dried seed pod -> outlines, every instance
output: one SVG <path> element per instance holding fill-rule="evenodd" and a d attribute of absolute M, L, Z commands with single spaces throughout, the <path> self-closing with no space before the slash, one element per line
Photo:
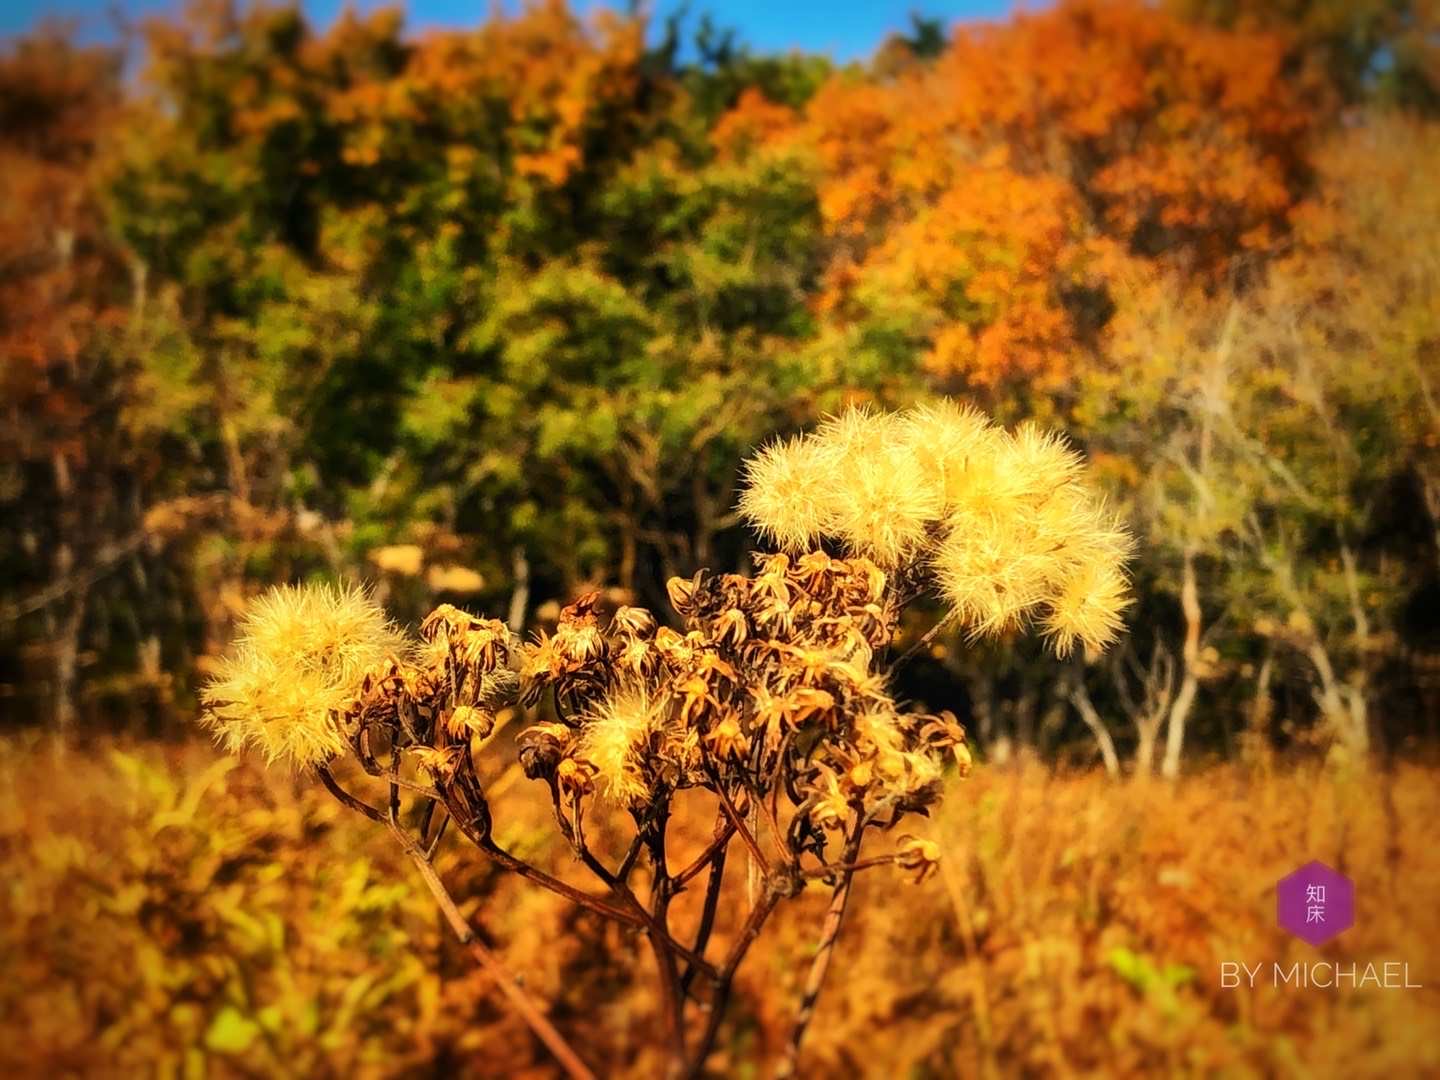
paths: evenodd
<path fill-rule="evenodd" d="M 517 740 L 519 761 L 526 776 L 531 779 L 549 779 L 553 776 L 571 740 L 571 730 L 561 724 L 543 723 L 532 726 L 521 733 Z"/>
<path fill-rule="evenodd" d="M 713 726 L 704 738 L 707 748 L 714 757 L 723 760 L 742 760 L 748 756 L 751 743 L 739 724 L 733 717 L 726 717 Z"/>
<path fill-rule="evenodd" d="M 937 870 L 942 851 L 935 841 L 915 837 L 909 834 L 900 836 L 900 843 L 897 849 L 897 864 L 905 869 L 916 871 L 915 883 L 923 882 Z"/>
<path fill-rule="evenodd" d="M 573 795 L 586 795 L 592 793 L 594 785 L 595 767 L 589 763 L 569 755 L 560 760 L 555 769 L 554 778 L 563 790 Z"/>
<path fill-rule="evenodd" d="M 466 705 L 461 705 L 451 711 L 445 721 L 446 730 L 453 738 L 460 739 L 475 737 L 485 739 L 493 732 L 495 721 L 494 714 L 488 710 Z"/>
<path fill-rule="evenodd" d="M 694 613 L 696 595 L 699 589 L 702 573 L 698 572 L 692 579 L 671 577 L 666 584 L 667 593 L 673 609 L 682 617 L 686 617 Z"/>
<path fill-rule="evenodd" d="M 749 635 L 749 625 L 744 612 L 737 607 L 730 607 L 721 613 L 715 624 L 715 637 L 718 642 L 733 649 L 742 645 Z"/>
<path fill-rule="evenodd" d="M 644 608 L 632 606 L 622 606 L 616 610 L 611 620 L 611 630 L 633 637 L 644 638 L 652 636 L 656 627 L 656 622 L 652 613 Z"/>

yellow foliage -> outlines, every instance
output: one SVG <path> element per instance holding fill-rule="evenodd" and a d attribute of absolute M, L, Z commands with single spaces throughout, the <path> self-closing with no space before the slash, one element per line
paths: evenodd
<path fill-rule="evenodd" d="M 1261 984 L 1253 992 L 1220 987 L 1219 963 L 1407 961 L 1416 982 L 1440 967 L 1440 866 L 1427 824 L 1440 816 L 1440 786 L 1432 769 L 1402 763 L 1391 773 L 1344 776 L 1309 769 L 1262 778 L 1228 766 L 1174 784 L 1112 784 L 1102 776 L 980 769 L 917 836 L 877 837 L 865 856 L 892 850 L 927 881 L 900 890 L 888 876 L 859 875 L 832 981 L 808 1037 L 807 1074 L 868 1077 L 1079 1073 L 1121 1077 L 1172 1073 L 1176 1060 L 1197 1075 L 1422 1075 L 1440 1070 L 1440 1009 L 1430 991 L 1327 992 Z M 54 746 L 7 741 L 0 756 L 0 843 L 9 885 L 1 891 L 0 1070 L 11 1076 L 195 1073 L 398 1076 L 446 1068 L 483 1075 L 550 1075 L 547 1055 L 437 923 L 430 898 L 388 836 L 313 789 L 199 747 L 107 749 L 102 742 L 58 760 Z M 637 1017 L 653 1010 L 648 980 L 635 978 L 636 946 L 529 884 L 443 850 L 438 869 L 514 970 L 549 1000 L 600 1075 L 653 1075 L 662 1068 Z M 785 1043 L 827 892 L 813 887 L 776 916 L 735 988 L 749 1034 L 723 1045 L 717 1065 L 728 1073 L 768 1073 Z M 1345 869 L 1364 899 L 1358 923 L 1319 954 L 1275 927 L 1273 882 L 1313 856 Z M 680 866 L 711 840 L 709 813 L 677 819 L 670 848 Z M 564 874 L 572 858 L 561 842 L 548 851 L 523 841 L 544 867 Z M 731 941 L 744 913 L 722 909 L 716 936 Z M 683 917 L 697 917 L 701 898 L 691 889 L 678 898 Z M 598 815 L 591 827 L 602 850 L 618 837 Z M 512 842 L 544 824 L 538 815 L 517 826 Z"/>

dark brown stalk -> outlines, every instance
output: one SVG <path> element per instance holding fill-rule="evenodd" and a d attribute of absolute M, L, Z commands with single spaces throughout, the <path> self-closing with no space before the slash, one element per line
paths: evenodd
<path fill-rule="evenodd" d="M 673 940 L 668 933 L 668 909 L 672 893 L 666 858 L 666 836 L 669 806 L 664 804 L 650 825 L 647 838 L 653 877 L 648 935 L 659 976 L 662 1011 L 675 1065 L 673 1072 L 687 1059 L 684 1026 L 684 997 L 680 985 Z"/>
<path fill-rule="evenodd" d="M 819 867 L 801 870 L 802 875 L 808 879 L 828 880 L 840 873 L 853 873 L 861 870 L 883 865 L 889 865 L 898 861 L 899 855 L 890 854 L 862 859 L 851 863 L 823 865 Z"/>
<path fill-rule="evenodd" d="M 323 764 L 316 767 L 317 774 L 326 788 L 340 803 L 353 811 L 360 813 L 378 823 L 386 823 L 385 815 L 378 809 L 364 802 L 341 787 L 327 767 Z"/>
<path fill-rule="evenodd" d="M 735 828 L 722 809 L 717 819 L 717 827 L 715 837 L 711 842 L 691 864 L 673 878 L 677 891 L 709 867 L 717 854 L 726 849 L 735 833 Z M 747 806 L 741 810 L 748 810 Z"/>
<path fill-rule="evenodd" d="M 715 991 L 709 1004 L 705 1029 L 691 1056 L 685 1071 L 686 1080 L 699 1080 L 705 1062 L 713 1051 L 718 1032 L 728 1007 L 735 973 L 781 897 L 781 893 L 767 880 L 765 891 L 749 915 L 718 974 Z"/>
<path fill-rule="evenodd" d="M 478 939 L 436 872 L 426 853 L 398 824 L 393 801 L 389 816 L 357 799 L 341 787 L 327 768 L 322 765 L 316 770 L 324 786 L 345 806 L 387 826 L 399 844 L 415 865 L 455 936 L 492 978 L 536 1036 L 550 1051 L 567 1075 L 574 1080 L 595 1080 L 595 1075 L 584 1063 L 536 1004 L 525 992 L 497 956 Z"/>
<path fill-rule="evenodd" d="M 446 804 L 457 826 L 473 844 L 495 863 L 595 913 L 638 928 L 647 928 L 644 917 L 625 907 L 614 904 L 603 898 L 591 895 L 534 867 L 506 851 L 493 841 L 488 830 L 488 809 L 481 810 L 485 825 L 478 827 L 466 807 L 459 802 L 456 791 L 450 787 L 446 792 Z"/>
<path fill-rule="evenodd" d="M 855 820 L 845 848 L 838 881 L 834 886 L 817 950 L 808 974 L 800 1005 L 784 1057 L 776 1073 L 777 1079 L 794 1076 L 801 1043 L 811 1021 L 828 971 L 852 889 L 854 870 L 846 866 L 856 862 L 863 837 L 864 827 L 862 822 Z"/>
<path fill-rule="evenodd" d="M 697 956 L 703 957 L 713 929 L 723 882 L 727 849 L 722 845 L 715 852 L 709 864 L 709 873 L 702 912 L 695 939 L 693 950 Z M 699 968 L 695 963 L 691 962 L 680 979 L 680 991 L 682 995 L 687 995 Z M 726 830 L 727 842 L 733 832 Z"/>
<path fill-rule="evenodd" d="M 572 1080 L 595 1080 L 595 1075 L 584 1063 L 542 1011 L 523 989 L 496 955 L 478 940 L 429 861 L 400 828 L 391 828 L 420 872 L 456 937 L 493 979 L 532 1031 L 549 1050 Z"/>
<path fill-rule="evenodd" d="M 952 622 L 954 617 L 952 612 L 941 618 L 926 634 L 890 665 L 888 670 L 892 673 L 896 671 L 920 651 L 933 642 L 936 637 Z"/>
<path fill-rule="evenodd" d="M 753 857 L 764 873 L 769 874 L 770 865 L 754 836 L 745 824 L 744 819 L 735 805 L 723 783 L 712 770 L 711 778 L 725 814 Z"/>

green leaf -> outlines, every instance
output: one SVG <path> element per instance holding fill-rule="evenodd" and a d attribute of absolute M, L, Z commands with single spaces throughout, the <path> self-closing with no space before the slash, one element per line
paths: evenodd
<path fill-rule="evenodd" d="M 204 1041 L 206 1048 L 218 1053 L 237 1054 L 244 1053 L 261 1033 L 260 1025 L 244 1015 L 235 1007 L 226 1005 L 213 1019 L 206 1033 Z"/>

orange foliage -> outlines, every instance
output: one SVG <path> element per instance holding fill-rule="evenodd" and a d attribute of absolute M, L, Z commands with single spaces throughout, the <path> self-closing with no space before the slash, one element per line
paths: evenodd
<path fill-rule="evenodd" d="M 1219 274 L 1235 252 L 1267 247 L 1280 234 L 1304 184 L 1306 140 L 1322 118 L 1319 92 L 1285 72 L 1288 41 L 1279 33 L 1223 30 L 1194 24 L 1135 1 L 1078 0 L 1001 24 L 963 27 L 933 65 L 908 64 L 891 78 L 836 75 L 791 123 L 752 92 L 720 126 L 718 134 L 802 141 L 814 149 L 824 171 L 819 204 L 836 253 L 820 307 L 852 321 L 882 311 L 895 285 L 916 286 L 924 297 L 915 319 L 929 341 L 928 364 L 937 375 L 956 374 L 984 387 L 1012 378 L 1058 379 L 1087 330 L 1069 295 L 1094 284 L 1099 266 L 1132 258 L 1163 258 L 1205 278 Z"/>
<path fill-rule="evenodd" d="M 409 161 L 440 129 L 489 124 L 496 105 L 507 120 L 505 146 L 474 148 L 501 152 L 520 174 L 558 186 L 583 166 L 586 143 L 604 132 L 619 133 L 640 85 L 644 43 L 642 22 L 601 10 L 586 24 L 560 0 L 545 0 L 512 17 L 499 13 L 474 30 L 429 32 L 413 40 L 402 37 L 403 15 L 393 8 L 362 15 L 347 10 L 325 34 L 312 36 L 294 11 L 256 7 L 237 15 L 228 5 L 191 10 L 188 23 L 155 20 L 147 29 L 152 81 L 164 85 L 190 79 L 190 60 L 235 36 L 262 43 L 276 55 L 262 77 L 244 76 L 223 89 L 229 133 L 259 144 L 285 126 L 323 120 L 339 126 L 341 161 L 354 168 L 369 169 L 398 160 Z M 301 172 L 319 172 L 319 164 L 301 162 Z"/>
<path fill-rule="evenodd" d="M 115 272 L 115 251 L 108 245 L 90 178 L 101 134 L 120 110 L 117 57 L 105 50 L 75 48 L 62 38 L 38 37 L 18 44 L 0 57 L 0 359 L 0 397 L 19 406 L 34 423 L 45 426 L 57 441 L 48 448 L 72 460 L 80 455 L 79 429 L 86 412 L 72 386 L 82 357 L 95 335 L 118 317 L 107 296 L 107 278 Z M 17 451 L 27 455 L 35 447 L 25 446 Z"/>

